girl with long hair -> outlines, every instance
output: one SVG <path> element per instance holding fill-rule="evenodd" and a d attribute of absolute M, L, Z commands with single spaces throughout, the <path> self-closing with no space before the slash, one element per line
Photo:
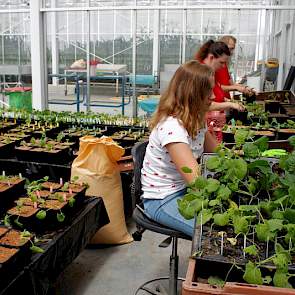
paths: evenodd
<path fill-rule="evenodd" d="M 151 133 L 145 156 L 141 173 L 141 178 L 143 194 L 142 197 L 145 211 L 148 216 L 154 220 L 162 224 L 183 232 L 189 235 L 193 236 L 193 220 L 185 220 L 178 211 L 177 199 L 182 197 L 186 192 L 186 185 L 194 180 L 200 173 L 198 164 L 198 160 L 204 151 L 209 152 L 213 152 L 218 145 L 213 135 L 207 131 L 205 116 L 207 112 L 212 108 L 212 103 L 214 100 L 214 95 L 212 90 L 214 86 L 214 71 L 209 67 L 194 60 L 186 63 L 180 66 L 175 73 L 166 91 L 161 97 L 158 107 L 151 121 Z M 190 167 L 191 173 L 184 173 L 181 167 Z M 223 107 L 231 107 L 231 102 L 225 102 Z"/>

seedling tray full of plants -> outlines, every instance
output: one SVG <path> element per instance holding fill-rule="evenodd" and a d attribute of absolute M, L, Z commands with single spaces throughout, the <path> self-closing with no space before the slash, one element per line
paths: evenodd
<path fill-rule="evenodd" d="M 30 256 L 30 248 L 34 246 L 38 249 L 33 242 L 33 234 L 27 231 L 20 231 L 7 226 L 1 225 L 0 228 L 0 278 L 1 276 L 0 285 L 0 289 L 8 281 L 10 281 L 18 272 L 22 270 L 23 265 L 27 262 Z"/>
<path fill-rule="evenodd" d="M 178 201 L 179 211 L 187 219 L 195 218 L 196 223 L 194 239 L 194 251 L 193 256 L 197 261 L 198 276 L 214 284 L 222 284 L 226 281 L 246 282 L 260 285 L 264 284 L 276 287 L 291 288 L 295 287 L 295 184 L 295 153 L 291 152 L 279 158 L 266 158 L 261 155 L 268 149 L 268 139 L 264 137 L 253 141 L 252 135 L 238 132 L 235 137 L 236 145 L 230 149 L 221 144 L 216 154 L 203 158 L 203 173 L 189 187 L 186 195 Z M 295 146 L 295 137 L 289 137 L 290 145 Z M 184 172 L 190 172 L 188 167 L 184 167 Z"/>
<path fill-rule="evenodd" d="M 67 182 L 63 183 L 62 178 L 60 183 L 50 182 L 47 177 L 34 181 L 27 186 L 27 194 L 16 198 L 15 205 L 8 210 L 4 219 L 6 223 L 21 229 L 27 229 L 34 232 L 44 232 L 50 230 L 55 230 L 70 222 L 73 215 L 81 208 L 84 201 L 87 185 L 76 181 Z"/>

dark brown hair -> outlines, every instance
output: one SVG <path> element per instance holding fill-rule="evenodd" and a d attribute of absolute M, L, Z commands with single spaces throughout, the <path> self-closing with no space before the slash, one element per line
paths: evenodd
<path fill-rule="evenodd" d="M 172 78 L 166 91 L 162 95 L 157 109 L 151 121 L 150 126 L 151 129 L 155 128 L 160 122 L 169 116 L 175 116 L 187 131 L 189 135 L 193 138 L 196 136 L 198 130 L 204 127 L 204 121 L 206 112 L 208 111 L 209 105 L 207 100 L 211 94 L 212 88 L 210 78 L 214 76 L 212 69 L 205 65 L 199 63 L 198 61 L 192 60 L 180 66 L 177 70 Z"/>
<path fill-rule="evenodd" d="M 195 59 L 201 62 L 202 61 L 209 55 L 207 54 L 213 54 L 214 57 L 217 58 L 223 55 L 224 54 L 228 56 L 230 56 L 230 51 L 227 45 L 223 42 L 216 42 L 212 40 L 209 40 L 201 46 L 201 47 L 197 52 L 195 55 Z"/>

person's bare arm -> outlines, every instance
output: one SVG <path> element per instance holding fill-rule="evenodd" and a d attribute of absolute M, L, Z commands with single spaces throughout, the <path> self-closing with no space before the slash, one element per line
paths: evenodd
<path fill-rule="evenodd" d="M 242 93 L 244 93 L 248 95 L 250 95 L 252 92 L 250 88 L 242 85 L 240 84 L 234 83 L 236 84 L 226 85 L 221 85 L 221 88 L 225 91 L 227 92 L 232 91 L 238 91 Z"/>
<path fill-rule="evenodd" d="M 208 130 L 205 134 L 204 151 L 208 153 L 216 152 L 215 151 L 218 145 L 218 143 L 216 139 L 213 134 L 211 134 Z"/>
<path fill-rule="evenodd" d="M 239 111 L 243 111 L 245 110 L 244 106 L 240 104 L 227 101 L 228 102 L 222 102 L 218 103 L 216 102 L 212 102 L 209 108 L 209 111 L 218 111 L 231 109 L 235 109 Z"/>
<path fill-rule="evenodd" d="M 185 181 L 188 183 L 190 183 L 194 181 L 196 177 L 200 175 L 199 167 L 197 162 L 193 155 L 191 149 L 188 144 L 179 142 L 175 143 L 170 143 L 165 146 L 173 162 Z M 180 169 L 184 167 L 188 167 L 193 171 L 190 173 L 185 173 Z"/>

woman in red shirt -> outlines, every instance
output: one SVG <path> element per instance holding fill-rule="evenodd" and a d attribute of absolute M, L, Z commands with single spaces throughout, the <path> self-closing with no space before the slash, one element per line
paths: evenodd
<path fill-rule="evenodd" d="M 207 65 L 216 72 L 218 70 L 225 66 L 226 66 L 230 53 L 229 49 L 225 43 L 223 42 L 214 42 L 213 40 L 209 40 L 199 49 L 195 56 L 195 60 L 196 59 L 202 63 Z M 225 94 L 221 87 L 220 83 L 218 83 L 215 78 L 215 85 L 213 89 L 213 90 L 215 97 L 215 102 L 224 102 L 225 100 L 224 101 Z"/>
<path fill-rule="evenodd" d="M 226 63 L 224 66 L 219 69 L 215 72 L 215 81 L 220 84 L 226 98 L 231 99 L 229 91 L 238 91 L 247 95 L 251 95 L 255 93 L 255 92 L 248 87 L 237 83 L 234 83 L 229 73 L 228 66 Z M 236 43 L 236 38 L 232 36 L 223 36 L 219 41 L 225 43 L 228 47 L 230 52 L 230 56 L 232 55 L 235 49 Z"/>
<path fill-rule="evenodd" d="M 209 40 L 199 49 L 195 56 L 195 59 L 208 66 L 215 72 L 223 67 L 227 64 L 230 53 L 228 46 L 223 42 L 216 42 L 212 40 Z M 215 84 L 213 90 L 215 97 L 215 104 L 211 105 L 212 109 L 220 110 L 220 112 L 209 112 L 207 116 L 207 122 L 209 130 L 213 131 L 218 141 L 221 142 L 222 140 L 222 127 L 226 122 L 226 118 L 223 107 L 225 100 L 225 94 L 219 82 L 215 80 Z M 243 108 L 241 105 L 232 102 L 231 107 L 238 110 L 242 112 Z M 219 107 L 214 107 L 219 104 Z"/>

